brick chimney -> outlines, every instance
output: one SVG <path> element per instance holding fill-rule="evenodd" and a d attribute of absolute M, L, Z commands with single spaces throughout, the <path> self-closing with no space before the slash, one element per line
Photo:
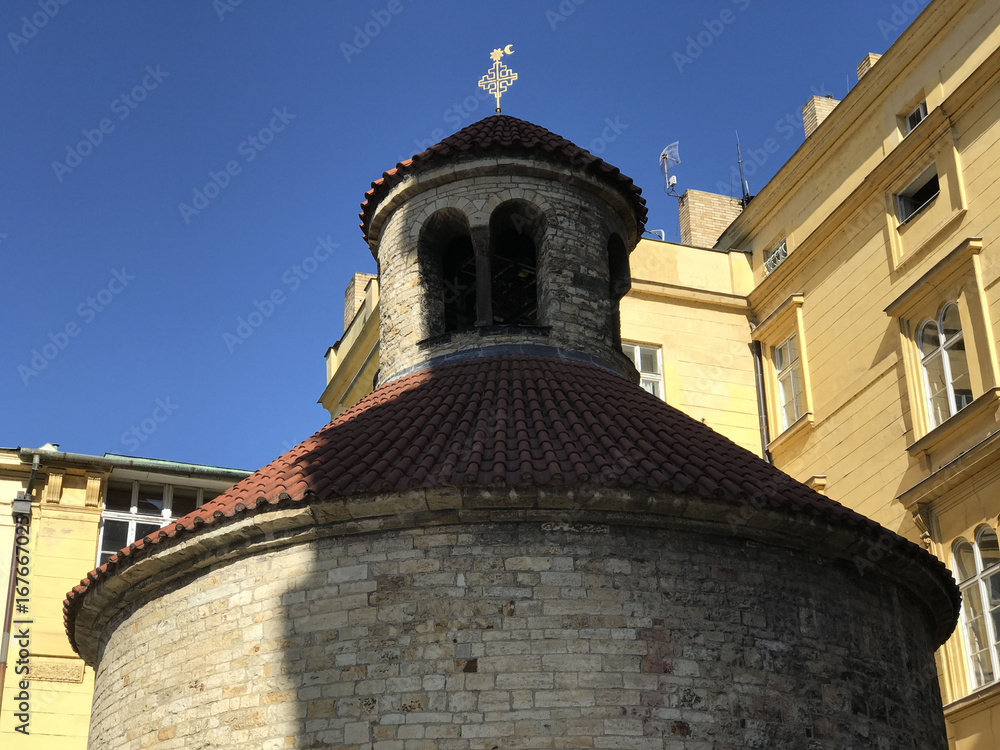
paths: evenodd
<path fill-rule="evenodd" d="M 366 289 L 368 282 L 377 276 L 367 273 L 356 272 L 350 281 L 345 291 L 344 330 L 346 332 L 358 310 L 363 305 L 366 293 Z"/>
<path fill-rule="evenodd" d="M 868 53 L 857 66 L 857 75 L 859 81 L 872 67 L 880 58 L 882 56 L 874 53 Z"/>
<path fill-rule="evenodd" d="M 824 97 L 814 96 L 803 106 L 802 110 L 803 124 L 806 138 L 808 138 L 830 114 L 839 102 L 839 100 L 834 100 L 831 94 Z"/>
<path fill-rule="evenodd" d="M 709 248 L 713 247 L 723 232 L 742 211 L 742 205 L 739 199 L 712 193 L 687 189 L 679 199 L 679 220 L 682 244 Z"/>

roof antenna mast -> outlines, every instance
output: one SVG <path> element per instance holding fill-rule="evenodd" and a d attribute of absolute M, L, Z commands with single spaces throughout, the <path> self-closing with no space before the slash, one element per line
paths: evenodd
<path fill-rule="evenodd" d="M 668 175 L 669 161 L 680 165 L 679 152 L 679 140 L 669 144 L 664 148 L 659 157 L 660 165 L 665 177 L 665 192 L 675 197 L 679 197 L 674 189 L 677 183 L 677 177 Z"/>
<path fill-rule="evenodd" d="M 742 198 L 741 200 L 742 208 L 746 208 L 750 201 L 751 196 L 750 195 L 748 185 L 744 177 L 743 166 L 738 131 L 736 131 L 737 147 L 739 170 L 740 174 Z"/>

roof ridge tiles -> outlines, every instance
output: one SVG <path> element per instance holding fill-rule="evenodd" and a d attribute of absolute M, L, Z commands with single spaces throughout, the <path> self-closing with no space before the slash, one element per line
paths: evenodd
<path fill-rule="evenodd" d="M 647 218 L 646 203 L 634 182 L 617 168 L 567 139 L 533 123 L 503 114 L 492 114 L 456 132 L 383 173 L 380 178 L 372 182 L 360 207 L 361 228 L 366 241 L 375 207 L 395 186 L 410 174 L 415 174 L 449 160 L 501 152 L 539 156 L 591 173 L 620 192 L 633 208 L 641 229 Z"/>

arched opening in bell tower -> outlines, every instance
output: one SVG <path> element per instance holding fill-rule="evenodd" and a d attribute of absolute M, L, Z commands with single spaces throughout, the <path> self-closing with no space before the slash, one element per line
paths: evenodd
<path fill-rule="evenodd" d="M 476 321 L 476 261 L 470 231 L 466 217 L 456 209 L 447 208 L 436 212 L 425 223 L 421 230 L 418 243 L 418 255 L 422 286 L 425 294 L 428 337 L 475 327 Z"/>
<path fill-rule="evenodd" d="M 612 343 L 617 348 L 621 348 L 621 334 L 620 301 L 631 288 L 631 279 L 628 252 L 623 241 L 619 235 L 613 234 L 609 237 L 607 245 L 609 288 L 609 294 L 611 306 L 610 326 Z"/>
<path fill-rule="evenodd" d="M 497 325 L 538 325 L 537 275 L 538 259 L 538 244 L 543 232 L 544 218 L 539 209 L 526 201 L 515 200 L 504 203 L 493 212 L 490 219 L 490 246 L 491 292 L 493 323 Z"/>

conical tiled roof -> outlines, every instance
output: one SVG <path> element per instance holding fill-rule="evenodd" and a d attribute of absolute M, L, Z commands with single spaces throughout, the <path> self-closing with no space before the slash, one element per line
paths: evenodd
<path fill-rule="evenodd" d="M 505 354 L 475 357 L 414 372 L 381 387 L 305 441 L 189 515 L 120 551 L 69 593 L 65 607 L 69 637 L 76 611 L 89 587 L 156 548 L 209 527 L 290 503 L 318 502 L 390 492 L 447 487 L 599 486 L 641 488 L 726 501 L 740 507 L 776 509 L 801 515 L 896 552 L 923 567 L 934 569 L 957 612 L 958 593 L 944 565 L 910 542 L 803 485 L 717 433 L 612 372 L 588 362 L 552 356 Z M 941 629 L 951 630 L 951 612 L 941 614 Z"/>
<path fill-rule="evenodd" d="M 361 228 L 366 240 L 374 208 L 389 191 L 406 176 L 462 157 L 502 153 L 513 156 L 520 155 L 551 161 L 585 171 L 604 181 L 622 193 L 634 210 L 641 229 L 645 222 L 647 213 L 640 189 L 618 169 L 566 139 L 532 123 L 505 115 L 492 115 L 468 126 L 383 173 L 382 177 L 373 182 L 361 206 Z"/>

